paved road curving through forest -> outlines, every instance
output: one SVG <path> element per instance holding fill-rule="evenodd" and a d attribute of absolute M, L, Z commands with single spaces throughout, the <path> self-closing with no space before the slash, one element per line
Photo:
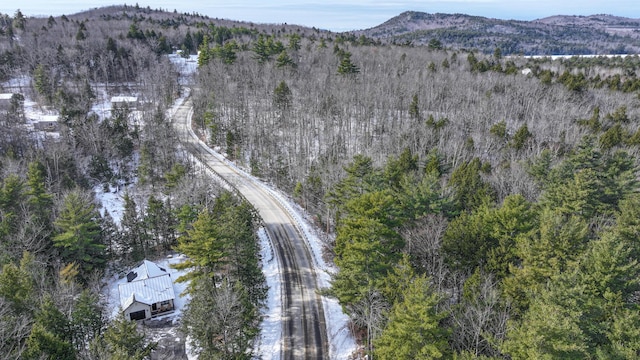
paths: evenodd
<path fill-rule="evenodd" d="M 241 172 L 225 163 L 221 157 L 197 138 L 191 128 L 192 106 L 190 99 L 186 99 L 176 110 L 173 117 L 174 125 L 184 146 L 206 166 L 216 173 L 241 194 L 257 209 L 264 222 L 280 267 L 282 286 L 281 294 L 283 319 L 282 324 L 281 359 L 324 359 L 329 357 L 326 326 L 321 298 L 317 291 L 318 287 L 312 258 L 301 231 L 295 221 L 277 199 L 261 186 Z"/>

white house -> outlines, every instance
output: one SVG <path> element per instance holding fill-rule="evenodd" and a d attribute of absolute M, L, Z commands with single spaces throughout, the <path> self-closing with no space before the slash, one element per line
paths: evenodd
<path fill-rule="evenodd" d="M 125 96 L 116 96 L 111 98 L 111 106 L 114 108 L 124 108 L 126 107 L 130 109 L 137 109 L 138 105 L 138 99 L 137 97 Z"/>
<path fill-rule="evenodd" d="M 173 312 L 175 308 L 174 306 L 175 296 L 172 280 L 169 273 L 165 269 L 150 261 L 144 260 L 141 265 L 127 273 L 127 282 L 118 285 L 121 308 L 126 319 L 135 320 L 143 320 Z"/>
<path fill-rule="evenodd" d="M 24 99 L 22 95 L 18 93 L 0 93 L 0 110 L 9 110 L 13 105 L 14 101 L 19 101 L 17 102 L 22 103 Z"/>
<path fill-rule="evenodd" d="M 12 93 L 0 93 L 0 107 L 3 108 L 7 108 L 10 106 L 13 95 Z"/>

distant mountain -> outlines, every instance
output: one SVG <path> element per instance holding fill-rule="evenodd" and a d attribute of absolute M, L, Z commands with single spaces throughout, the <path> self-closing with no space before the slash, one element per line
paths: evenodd
<path fill-rule="evenodd" d="M 505 54 L 545 55 L 556 54 L 613 54 L 640 53 L 640 19 L 635 19 L 605 15 L 579 16 L 555 16 L 529 21 L 504 20 L 459 14 L 435 14 L 409 11 L 401 14 L 376 27 L 356 33 L 386 42 L 414 44 L 441 43 L 445 48 L 474 49 L 486 53 L 493 53 L 497 47 Z"/>
<path fill-rule="evenodd" d="M 189 13 L 187 12 L 181 13 L 174 10 L 170 11 L 161 9 L 154 9 L 149 6 L 143 7 L 136 4 L 135 6 L 127 5 L 115 5 L 92 8 L 75 14 L 65 15 L 70 19 L 78 21 L 87 20 L 107 20 L 125 19 L 155 23 L 159 23 L 164 27 L 174 27 L 178 24 L 189 26 L 197 28 L 201 28 L 208 24 L 230 28 L 241 28 L 241 27 L 253 29 L 263 33 L 278 33 L 295 32 L 301 35 L 312 36 L 331 34 L 331 31 L 318 29 L 301 25 L 274 23 L 254 23 L 249 21 L 235 20 L 223 18 L 212 17 L 194 12 Z"/>

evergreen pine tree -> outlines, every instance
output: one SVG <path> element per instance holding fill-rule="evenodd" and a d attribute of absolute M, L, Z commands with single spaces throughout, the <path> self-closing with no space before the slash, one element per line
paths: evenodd
<path fill-rule="evenodd" d="M 138 331 L 136 322 L 126 320 L 122 314 L 109 324 L 103 335 L 94 339 L 90 346 L 91 358 L 98 360 L 124 359 L 131 360 L 141 360 L 148 359 L 152 351 L 157 347 L 157 343 L 148 341 L 145 336 Z"/>
<path fill-rule="evenodd" d="M 97 294 L 85 289 L 79 295 L 73 307 L 70 317 L 69 325 L 73 336 L 73 343 L 77 352 L 81 354 L 86 353 L 91 342 L 100 335 L 104 324 L 103 314 L 103 310 L 100 304 L 100 298 Z"/>
<path fill-rule="evenodd" d="M 421 116 L 418 101 L 418 95 L 414 94 L 412 98 L 412 100 L 409 107 L 409 115 L 412 119 L 417 120 L 421 120 Z"/>
<path fill-rule="evenodd" d="M 102 243 L 99 219 L 100 217 L 91 198 L 82 192 L 75 190 L 66 195 L 63 206 L 58 217 L 55 222 L 58 233 L 53 239 L 54 245 L 60 249 L 62 258 L 66 263 L 77 263 L 81 270 L 80 276 L 82 280 L 87 280 L 91 273 L 102 268 L 106 262 L 105 247 Z"/>
<path fill-rule="evenodd" d="M 28 270 L 29 267 L 33 266 L 34 258 L 30 253 L 25 252 L 19 266 L 13 263 L 8 263 L 3 266 L 0 275 L 0 297 L 2 297 L 9 308 L 16 314 L 29 314 L 37 307 L 36 303 L 37 299 L 36 294 L 36 284 Z"/>
<path fill-rule="evenodd" d="M 65 315 L 59 310 L 50 295 L 46 293 L 40 308 L 35 318 L 35 323 L 26 342 L 26 349 L 22 356 L 26 359 L 76 359 L 76 354 L 71 341 L 72 335 L 69 321 Z"/>
<path fill-rule="evenodd" d="M 34 212 L 34 216 L 38 217 L 38 221 L 49 226 L 51 221 L 50 217 L 53 204 L 52 195 L 47 192 L 45 185 L 45 170 L 43 165 L 39 162 L 33 162 L 29 164 L 27 175 L 27 181 L 28 189 L 25 194 L 29 197 L 28 202 Z"/>
<path fill-rule="evenodd" d="M 423 276 L 419 276 L 412 281 L 403 294 L 403 299 L 392 307 L 387 326 L 378 339 L 374 341 L 376 357 L 382 360 L 389 359 L 438 359 L 447 357 L 449 352 L 448 339 L 448 332 L 441 322 L 447 315 L 438 310 L 439 296 L 430 289 L 429 280 Z"/>
<path fill-rule="evenodd" d="M 286 51 L 282 51 L 278 56 L 276 59 L 276 67 L 279 68 L 283 68 L 287 66 L 292 66 L 290 67 L 295 68 L 295 64 L 293 60 L 288 54 Z"/>
<path fill-rule="evenodd" d="M 361 71 L 352 61 L 351 58 L 352 54 L 348 52 L 343 52 L 340 61 L 337 72 L 341 75 L 350 76 L 354 76 Z"/>

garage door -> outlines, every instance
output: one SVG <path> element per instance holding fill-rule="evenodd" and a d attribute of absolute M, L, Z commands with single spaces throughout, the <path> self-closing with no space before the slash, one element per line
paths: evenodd
<path fill-rule="evenodd" d="M 130 319 L 133 320 L 141 320 L 146 318 L 146 315 L 145 310 L 140 310 L 142 311 L 131 312 L 130 315 Z"/>

